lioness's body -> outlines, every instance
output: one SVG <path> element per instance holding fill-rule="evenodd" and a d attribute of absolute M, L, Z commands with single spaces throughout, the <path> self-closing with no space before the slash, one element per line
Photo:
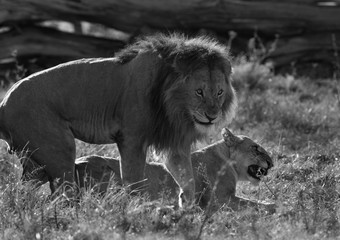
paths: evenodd
<path fill-rule="evenodd" d="M 18 152 L 27 151 L 27 156 L 45 168 L 53 191 L 54 179 L 60 179 L 59 184 L 64 181 L 74 182 L 75 138 L 86 142 L 99 144 L 117 143 L 122 160 L 120 164 L 121 174 L 124 183 L 131 184 L 142 180 L 147 147 L 152 145 L 157 149 L 167 152 L 169 157 L 165 164 L 180 186 L 189 202 L 194 199 L 194 185 L 192 168 L 190 160 L 190 148 L 192 143 L 208 134 L 212 129 L 221 127 L 233 114 L 235 95 L 229 79 L 231 68 L 225 48 L 212 41 L 201 38 L 191 40 L 176 36 L 169 37 L 161 36 L 142 40 L 124 50 L 117 58 L 97 59 L 84 59 L 60 65 L 25 78 L 14 85 L 9 91 L 0 105 L 0 136 L 7 141 L 11 149 Z"/>
<path fill-rule="evenodd" d="M 257 144 L 247 137 L 241 136 L 237 136 L 233 139 L 227 138 L 232 133 L 225 133 L 223 141 L 221 140 L 191 154 L 192 163 L 194 171 L 194 176 L 196 188 L 196 201 L 202 208 L 206 207 L 211 197 L 212 189 L 217 181 L 215 193 L 217 203 L 219 206 L 226 204 L 231 208 L 236 210 L 245 206 L 253 206 L 259 203 L 235 196 L 236 189 L 236 183 L 239 181 L 249 181 L 256 185 L 261 181 L 248 174 L 248 167 L 252 165 L 257 165 L 267 170 L 273 166 L 273 162 L 267 153 Z M 110 175 L 114 174 L 114 178 L 118 185 L 122 183 L 120 178 L 119 163 L 118 159 L 99 157 L 101 156 L 88 156 L 76 159 L 76 170 L 80 187 L 85 187 L 84 176 L 90 177 L 95 180 L 101 192 L 105 192 L 108 186 Z M 144 189 L 149 195 L 152 200 L 158 199 L 162 193 L 168 193 L 170 197 L 176 199 L 180 191 L 178 186 L 163 164 L 159 163 L 151 162 L 145 165 L 144 176 Z M 220 172 L 223 167 L 224 171 Z M 91 184 L 91 181 L 86 182 Z"/>

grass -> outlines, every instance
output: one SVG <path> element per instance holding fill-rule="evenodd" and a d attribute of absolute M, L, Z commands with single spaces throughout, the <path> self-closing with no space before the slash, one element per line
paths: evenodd
<path fill-rule="evenodd" d="M 235 68 L 235 85 L 238 91 L 239 105 L 237 117 L 231 126 L 235 133 L 247 135 L 259 141 L 272 155 L 275 167 L 257 188 L 245 183 L 239 184 L 237 190 L 238 195 L 263 201 L 273 202 L 277 204 L 276 213 L 270 214 L 263 210 L 248 209 L 240 212 L 233 212 L 223 208 L 208 217 L 200 209 L 178 209 L 166 208 L 167 199 L 161 199 L 157 202 L 150 202 L 146 196 L 131 196 L 113 184 L 110 191 L 104 196 L 99 196 L 88 188 L 79 203 L 69 204 L 62 197 L 52 200 L 48 197 L 48 186 L 37 189 L 32 185 L 22 185 L 20 180 L 21 168 L 18 158 L 7 153 L 5 143 L 0 146 L 0 239 L 58 239 L 93 240 L 116 239 L 196 239 L 202 227 L 201 239 L 331 239 L 340 238 L 340 191 L 339 187 L 340 175 L 340 123 L 339 119 L 340 103 L 338 81 L 301 78 L 290 76 L 274 76 L 264 66 L 241 64 Z M 90 145 L 77 141 L 78 150 L 77 156 L 96 154 L 115 157 L 119 156 L 116 145 Z"/>

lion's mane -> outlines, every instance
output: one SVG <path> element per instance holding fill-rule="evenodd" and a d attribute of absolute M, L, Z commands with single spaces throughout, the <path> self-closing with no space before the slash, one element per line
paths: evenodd
<path fill-rule="evenodd" d="M 216 67 L 227 75 L 231 74 L 230 57 L 226 47 L 218 43 L 217 41 L 207 37 L 200 37 L 189 39 L 183 35 L 179 34 L 167 35 L 160 34 L 141 38 L 136 42 L 116 54 L 117 61 L 122 64 L 127 63 L 136 57 L 138 54 L 147 52 L 157 54 L 159 58 L 158 68 L 156 80 L 151 88 L 150 95 L 150 104 L 152 111 L 150 130 L 145 138 L 149 145 L 152 145 L 157 150 L 166 150 L 181 149 L 184 143 L 191 143 L 201 138 L 205 137 L 196 131 L 190 115 L 188 111 L 178 111 L 178 109 L 187 109 L 186 94 L 180 84 L 189 74 L 205 66 L 211 69 Z M 222 106 L 223 119 L 220 121 L 229 121 L 233 118 L 236 103 L 235 94 L 232 86 Z M 226 81 L 231 81 L 227 78 Z"/>

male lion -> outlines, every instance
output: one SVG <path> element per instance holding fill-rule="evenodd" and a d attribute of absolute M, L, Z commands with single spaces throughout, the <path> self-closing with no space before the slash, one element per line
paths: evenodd
<path fill-rule="evenodd" d="M 222 133 L 223 139 L 191 154 L 191 157 L 194 170 L 194 176 L 196 187 L 196 201 L 200 207 L 205 208 L 210 201 L 213 187 L 216 183 L 215 195 L 215 199 L 218 206 L 226 204 L 232 209 L 237 210 L 246 206 L 257 206 L 259 203 L 235 196 L 236 186 L 237 181 L 249 181 L 256 185 L 260 182 L 262 176 L 266 175 L 268 170 L 273 166 L 272 160 L 266 151 L 258 144 L 246 136 L 236 136 L 227 129 L 223 129 Z M 122 184 L 120 174 L 119 161 L 112 158 L 106 158 L 98 156 L 87 156 L 76 159 L 76 181 L 80 187 L 91 187 L 95 186 L 101 192 L 105 192 L 109 184 L 110 176 L 114 173 L 114 179 L 118 184 Z M 151 162 L 145 165 L 145 174 L 144 189 L 150 196 L 151 200 L 158 199 L 163 192 L 168 192 L 172 198 L 177 198 L 179 191 L 178 186 L 166 169 L 162 163 Z M 47 181 L 46 176 L 42 173 L 34 177 L 43 183 Z M 268 207 L 272 208 L 274 204 L 269 204 Z"/>
<path fill-rule="evenodd" d="M 192 168 L 190 158 L 190 147 L 193 142 L 208 135 L 212 130 L 219 129 L 234 116 L 235 94 L 230 80 L 231 68 L 226 48 L 213 40 L 203 37 L 189 39 L 180 35 L 158 35 L 143 38 L 120 52 L 115 58 L 83 59 L 59 65 L 32 75 L 16 83 L 9 91 L 0 105 L 0 137 L 7 141 L 11 150 L 18 151 L 24 150 L 33 161 L 44 167 L 49 179 L 53 191 L 63 182 L 74 182 L 75 138 L 90 143 L 100 144 L 117 143 L 121 157 L 120 166 L 123 184 L 132 184 L 142 180 L 147 148 L 152 145 L 156 150 L 165 152 L 168 156 L 165 164 L 183 190 L 185 199 L 190 203 L 194 200 L 194 185 Z M 60 179 L 57 186 L 53 185 L 55 179 Z"/>

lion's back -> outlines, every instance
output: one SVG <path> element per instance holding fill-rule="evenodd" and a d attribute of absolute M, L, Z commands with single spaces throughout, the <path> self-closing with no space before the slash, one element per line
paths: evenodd
<path fill-rule="evenodd" d="M 19 131 L 29 137 L 34 131 L 29 132 L 19 128 L 36 127 L 40 124 L 41 126 L 46 128 L 58 122 L 69 122 L 68 124 L 74 131 L 75 136 L 85 141 L 94 140 L 100 142 L 108 142 L 108 136 L 103 136 L 102 132 L 108 132 L 108 129 L 99 129 L 98 125 L 104 121 L 104 113 L 107 113 L 108 105 L 107 99 L 114 101 L 119 101 L 113 97 L 118 96 L 121 89 L 119 85 L 122 81 L 112 81 L 113 71 L 118 68 L 112 59 L 84 59 L 65 63 L 29 76 L 13 85 L 11 89 L 8 91 L 0 105 L 0 129 L 4 132 L 12 132 L 13 135 L 20 135 Z M 103 115 L 96 115 L 97 121 L 93 122 L 93 115 L 99 112 Z M 109 81 L 118 86 L 107 86 Z M 121 77 L 116 72 L 116 78 Z M 92 132 L 98 133 L 95 137 Z M 49 121 L 50 125 L 46 126 Z M 89 133 L 89 129 L 93 130 Z"/>

